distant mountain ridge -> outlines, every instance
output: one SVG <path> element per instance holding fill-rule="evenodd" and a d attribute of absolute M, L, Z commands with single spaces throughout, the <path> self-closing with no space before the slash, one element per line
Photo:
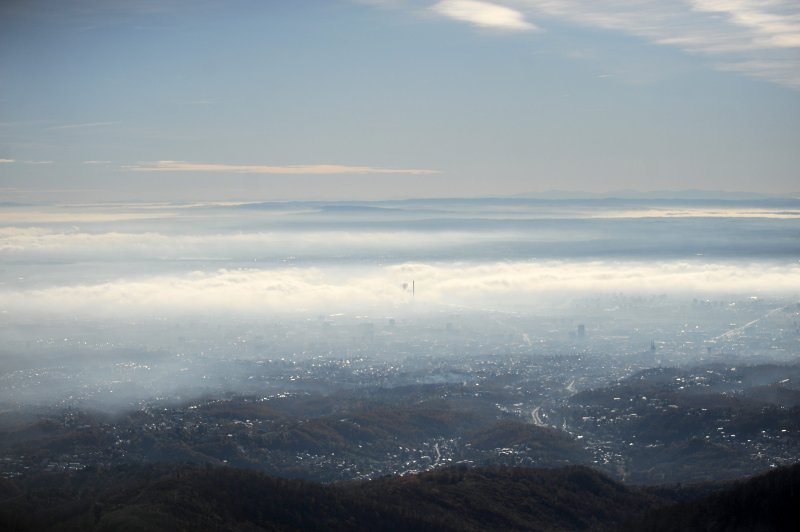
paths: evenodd
<path fill-rule="evenodd" d="M 589 192 L 553 189 L 546 191 L 516 194 L 512 197 L 552 199 L 608 199 L 612 198 L 621 199 L 712 199 L 734 200 L 767 199 L 800 199 L 800 192 L 785 194 L 770 194 L 755 192 L 694 189 L 645 191 L 629 189 L 612 190 L 607 192 Z"/>

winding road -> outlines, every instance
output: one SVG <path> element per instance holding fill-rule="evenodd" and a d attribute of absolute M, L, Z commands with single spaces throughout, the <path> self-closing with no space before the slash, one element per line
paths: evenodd
<path fill-rule="evenodd" d="M 532 410 L 531 414 L 534 425 L 541 427 L 547 427 L 548 425 L 542 421 L 542 420 L 539 413 L 541 408 L 537 406 Z"/>

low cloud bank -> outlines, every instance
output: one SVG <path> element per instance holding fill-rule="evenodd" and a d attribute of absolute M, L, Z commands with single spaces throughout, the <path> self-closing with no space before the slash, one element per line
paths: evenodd
<path fill-rule="evenodd" d="M 337 268 L 227 269 L 121 279 L 93 284 L 65 284 L 35 289 L 0 287 L 0 309 L 7 317 L 26 313 L 66 314 L 85 317 L 207 313 L 257 313 L 272 314 L 349 311 L 361 309 L 394 308 L 411 304 L 411 282 L 416 285 L 415 304 L 420 308 L 441 305 L 460 305 L 474 307 L 535 307 L 559 298 L 578 297 L 595 293 L 666 294 L 741 294 L 752 295 L 779 294 L 790 296 L 800 294 L 800 263 L 719 263 L 674 261 L 660 263 L 547 261 L 543 262 L 491 262 L 469 264 L 407 263 L 378 267 Z"/>
<path fill-rule="evenodd" d="M 113 261 L 124 259 L 173 260 L 184 258 L 205 257 L 248 259 L 267 256 L 308 255 L 338 257 L 346 253 L 399 253 L 493 242 L 513 241 L 524 238 L 535 241 L 556 239 L 550 231 L 533 236 L 511 231 L 476 232 L 468 231 L 266 231 L 207 234 L 169 234 L 158 232 L 111 232 L 55 231 L 45 228 L 28 227 L 24 228 L 0 227 L 0 257 L 17 260 L 89 260 L 94 262 Z"/>

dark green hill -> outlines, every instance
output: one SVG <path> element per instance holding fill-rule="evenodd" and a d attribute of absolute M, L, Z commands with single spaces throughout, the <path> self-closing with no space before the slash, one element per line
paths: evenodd
<path fill-rule="evenodd" d="M 278 479 L 247 470 L 177 466 L 131 466 L 105 470 L 84 471 L 79 473 L 42 475 L 14 481 L 14 488 L 1 490 L 5 497 L 0 503 L 0 528 L 7 530 L 460 530 L 571 530 L 594 529 L 601 525 L 614 524 L 664 502 L 664 497 L 624 486 L 591 469 L 578 467 L 550 470 L 457 467 L 422 474 L 327 486 L 295 480 Z"/>
<path fill-rule="evenodd" d="M 573 466 L 559 469 L 477 468 L 455 467 L 402 477 L 386 477 L 372 481 L 325 485 L 271 477 L 250 470 L 172 465 L 150 465 L 88 470 L 76 473 L 42 474 L 2 482 L 0 492 L 0 529 L 5 530 L 438 530 L 583 530 L 664 531 L 791 530 L 800 518 L 800 464 L 722 487 L 710 485 L 686 488 L 631 488 L 587 467 Z"/>
<path fill-rule="evenodd" d="M 761 531 L 784 531 L 797 530 L 800 523 L 800 464 L 789 467 L 781 468 L 762 475 L 734 483 L 727 488 L 702 498 L 651 511 L 623 530 L 641 532 L 669 532 L 702 531 L 706 532 Z"/>

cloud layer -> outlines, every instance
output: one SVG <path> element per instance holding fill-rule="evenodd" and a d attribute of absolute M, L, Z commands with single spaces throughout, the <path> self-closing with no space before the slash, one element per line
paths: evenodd
<path fill-rule="evenodd" d="M 366 166 L 353 166 L 329 164 L 313 165 L 294 165 L 284 166 L 199 163 L 180 161 L 162 160 L 156 162 L 124 167 L 128 170 L 146 172 L 205 172 L 251 174 L 307 175 L 375 174 L 407 174 L 418 175 L 439 173 L 435 170 L 427 169 L 408 169 L 382 168 Z"/>
<path fill-rule="evenodd" d="M 745 215 L 728 219 L 684 218 L 684 208 L 634 211 L 628 219 L 614 201 L 610 211 L 594 207 L 492 200 L 484 202 L 434 201 L 429 203 L 323 204 L 312 203 L 237 205 L 157 205 L 7 206 L 0 210 L 0 260 L 5 275 L 0 280 L 0 310 L 10 316 L 58 313 L 76 316 L 138 315 L 227 312 L 232 313 L 336 312 L 354 309 L 387 309 L 408 304 L 410 295 L 402 286 L 416 281 L 418 309 L 453 305 L 480 308 L 544 307 L 565 299 L 597 293 L 659 294 L 672 292 L 687 294 L 716 293 L 756 295 L 774 293 L 790 296 L 800 293 L 800 272 L 797 210 L 792 202 L 773 206 L 779 219 L 765 218 L 763 205 L 755 219 Z M 713 211 L 690 203 L 688 213 Z M 731 216 L 724 204 L 717 209 Z M 751 214 L 746 204 L 738 210 Z"/>
<path fill-rule="evenodd" d="M 532 31 L 538 29 L 535 25 L 527 21 L 521 12 L 499 4 L 473 0 L 443 0 L 429 8 L 434 12 L 440 15 L 472 24 L 476 26 L 507 31 Z"/>
<path fill-rule="evenodd" d="M 489 234 L 480 232 L 452 231 L 415 232 L 411 231 L 269 231 L 203 234 L 172 234 L 157 232 L 128 233 L 115 231 L 91 233 L 78 230 L 57 231 L 33 227 L 22 228 L 0 227 L 0 258 L 31 261 L 48 260 L 76 260 L 100 262 L 126 260 L 176 260 L 199 257 L 227 258 L 245 260 L 255 257 L 300 255 L 329 258 L 350 254 L 368 254 L 372 256 L 391 254 L 407 254 L 446 247 L 470 246 L 519 240 L 525 236 L 516 231 L 495 231 Z M 105 217 L 85 218 L 82 221 L 145 221 L 147 212 L 137 216 L 120 213 L 118 218 Z"/>
<path fill-rule="evenodd" d="M 0 293 L 3 312 L 14 315 L 21 313 L 51 313 L 90 316 L 113 316 L 204 313 L 294 313 L 355 311 L 373 308 L 389 310 L 411 303 L 409 291 L 402 284 L 416 281 L 416 306 L 422 310 L 451 305 L 478 308 L 536 308 L 560 299 L 610 293 L 651 294 L 792 294 L 800 290 L 800 265 L 754 263 L 744 264 L 673 261 L 657 263 L 588 261 L 584 262 L 548 261 L 544 262 L 492 262 L 473 264 L 404 263 L 382 267 L 338 268 L 313 267 L 198 271 L 177 275 L 159 275 L 141 278 L 123 278 L 95 284 L 70 284 L 37 289 L 3 289 Z"/>

